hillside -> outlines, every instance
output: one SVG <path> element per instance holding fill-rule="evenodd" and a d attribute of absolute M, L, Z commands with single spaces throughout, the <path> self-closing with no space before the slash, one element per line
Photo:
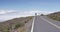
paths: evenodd
<path fill-rule="evenodd" d="M 24 27 L 25 24 L 29 22 L 27 21 L 29 21 L 34 17 L 30 16 L 28 17 L 24 17 L 12 19 L 7 21 L 1 22 L 0 23 L 0 31 L 3 32 L 10 32 L 14 30 L 16 30 L 21 27 Z"/>
<path fill-rule="evenodd" d="M 60 12 L 54 12 L 56 13 L 52 13 L 46 16 L 48 16 L 48 17 L 54 20 L 56 20 L 60 21 Z"/>

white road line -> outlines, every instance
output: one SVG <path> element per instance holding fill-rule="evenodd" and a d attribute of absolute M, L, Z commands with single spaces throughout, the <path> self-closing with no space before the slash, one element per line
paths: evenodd
<path fill-rule="evenodd" d="M 33 19 L 32 25 L 31 32 L 33 32 L 34 25 L 35 17 Z"/>
<path fill-rule="evenodd" d="M 57 25 L 47 20 L 48 19 L 40 18 L 52 25 L 59 29 L 60 29 L 60 26 Z"/>

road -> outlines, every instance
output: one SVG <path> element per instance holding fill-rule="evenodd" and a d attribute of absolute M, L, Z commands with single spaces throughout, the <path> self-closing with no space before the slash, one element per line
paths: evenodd
<path fill-rule="evenodd" d="M 41 16 L 36 16 L 34 22 L 32 25 L 34 26 L 32 26 L 33 29 L 31 30 L 31 32 L 60 32 L 60 27 L 54 24 L 48 20 L 46 20 L 47 19 Z M 32 30 L 33 30 L 33 31 Z"/>

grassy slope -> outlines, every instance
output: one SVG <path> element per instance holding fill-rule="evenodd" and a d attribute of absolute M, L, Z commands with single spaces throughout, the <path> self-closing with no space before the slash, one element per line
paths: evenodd
<path fill-rule="evenodd" d="M 52 13 L 48 15 L 47 16 L 52 19 L 60 21 L 60 12 L 54 12 L 56 13 Z"/>
<path fill-rule="evenodd" d="M 14 28 L 15 29 L 19 29 L 17 28 L 22 27 L 27 23 L 29 23 L 27 22 L 33 18 L 34 17 L 30 16 L 28 17 L 24 17 L 12 19 L 7 21 L 3 22 L 0 23 L 0 31 L 5 32 L 9 32 L 10 31 L 13 26 Z"/>

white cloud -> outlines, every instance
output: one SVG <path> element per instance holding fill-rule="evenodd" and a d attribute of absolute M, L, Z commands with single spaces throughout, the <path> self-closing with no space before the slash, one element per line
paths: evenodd
<path fill-rule="evenodd" d="M 0 14 L 5 14 L 14 12 L 14 10 L 0 10 Z"/>
<path fill-rule="evenodd" d="M 34 16 L 36 14 L 34 13 L 43 14 L 47 14 L 55 12 L 56 11 L 39 11 L 41 10 L 37 11 L 32 11 L 34 10 L 28 11 L 22 11 L 10 10 L 0 10 L 0 20 L 3 21 L 8 20 L 13 18 L 22 17 L 30 16 Z M 2 14 L 4 15 L 1 15 Z"/>

